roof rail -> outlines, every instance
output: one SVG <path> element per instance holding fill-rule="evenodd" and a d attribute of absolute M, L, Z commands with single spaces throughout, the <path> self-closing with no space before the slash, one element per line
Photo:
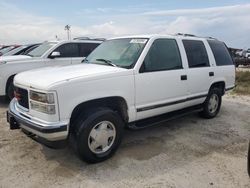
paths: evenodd
<path fill-rule="evenodd" d="M 175 35 L 180 36 L 194 37 L 198 37 L 196 35 L 183 33 L 178 33 Z"/>
<path fill-rule="evenodd" d="M 191 34 L 180 33 L 176 33 L 178 34 L 174 34 L 178 36 L 191 37 L 197 37 L 210 39 L 219 40 L 213 37 L 202 37 Z"/>
<path fill-rule="evenodd" d="M 91 40 L 96 40 L 105 41 L 107 39 L 103 38 L 95 38 Z"/>
<path fill-rule="evenodd" d="M 210 39 L 219 40 L 217 38 L 211 37 L 204 37 Z"/>
<path fill-rule="evenodd" d="M 97 38 L 83 37 L 75 37 L 77 38 L 73 38 L 73 40 L 91 40 L 104 41 L 107 39 L 103 38 Z"/>

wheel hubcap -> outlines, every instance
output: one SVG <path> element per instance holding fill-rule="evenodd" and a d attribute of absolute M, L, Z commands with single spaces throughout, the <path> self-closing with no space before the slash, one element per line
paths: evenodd
<path fill-rule="evenodd" d="M 210 97 L 208 107 L 208 109 L 210 113 L 212 113 L 216 112 L 217 109 L 219 105 L 219 99 L 218 95 L 214 94 Z"/>
<path fill-rule="evenodd" d="M 91 131 L 89 135 L 88 141 L 88 145 L 90 149 L 93 153 L 100 154 L 101 154 L 109 150 L 113 144 L 115 139 L 116 133 L 115 127 L 112 122 L 106 121 L 102 121 L 94 126 Z"/>

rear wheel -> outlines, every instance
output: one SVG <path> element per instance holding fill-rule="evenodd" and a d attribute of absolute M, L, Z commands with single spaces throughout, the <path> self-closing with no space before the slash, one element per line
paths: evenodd
<path fill-rule="evenodd" d="M 203 105 L 203 111 L 201 113 L 202 117 L 209 118 L 213 118 L 219 113 L 221 105 L 222 99 L 222 95 L 220 89 L 216 88 L 211 88 L 207 97 Z"/>
<path fill-rule="evenodd" d="M 122 120 L 118 114 L 110 109 L 104 108 L 92 110 L 80 116 L 76 123 L 76 130 L 75 134 L 76 142 L 76 148 L 81 159 L 87 162 L 91 163 L 95 163 L 103 161 L 111 157 L 115 152 L 119 146 L 121 142 L 122 138 L 124 124 Z"/>

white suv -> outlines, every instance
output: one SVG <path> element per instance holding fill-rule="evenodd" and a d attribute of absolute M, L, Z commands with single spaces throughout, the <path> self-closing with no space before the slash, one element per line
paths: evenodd
<path fill-rule="evenodd" d="M 38 47 L 33 50 L 26 55 L 5 57 L 0 57 L 0 96 L 7 95 L 11 100 L 13 97 L 13 79 L 16 74 L 25 71 L 32 69 L 43 67 L 52 66 L 58 66 L 74 64 L 80 64 L 84 58 L 90 54 L 98 45 L 103 42 L 99 40 L 89 40 L 58 41 L 52 42 L 46 42 L 42 44 Z"/>
<path fill-rule="evenodd" d="M 170 118 L 198 110 L 204 118 L 213 118 L 218 114 L 225 91 L 233 88 L 235 84 L 235 68 L 231 57 L 224 43 L 214 39 L 182 36 L 162 36 L 155 35 L 151 36 L 137 36 L 116 38 L 105 41 L 88 56 L 83 64 L 71 66 L 50 68 L 31 71 L 19 74 L 15 78 L 16 96 L 10 104 L 7 117 L 11 129 L 20 128 L 37 140 L 48 145 L 61 141 L 71 140 L 83 160 L 93 163 L 102 161 L 112 156 L 118 147 L 121 141 L 124 127 L 136 129 L 145 127 Z"/>

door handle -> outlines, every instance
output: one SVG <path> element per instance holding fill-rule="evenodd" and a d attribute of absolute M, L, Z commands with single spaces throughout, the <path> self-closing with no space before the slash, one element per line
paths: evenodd
<path fill-rule="evenodd" d="M 211 77 L 214 76 L 214 72 L 209 72 L 209 76 Z"/>
<path fill-rule="evenodd" d="M 187 75 L 181 75 L 181 80 L 187 80 Z"/>

